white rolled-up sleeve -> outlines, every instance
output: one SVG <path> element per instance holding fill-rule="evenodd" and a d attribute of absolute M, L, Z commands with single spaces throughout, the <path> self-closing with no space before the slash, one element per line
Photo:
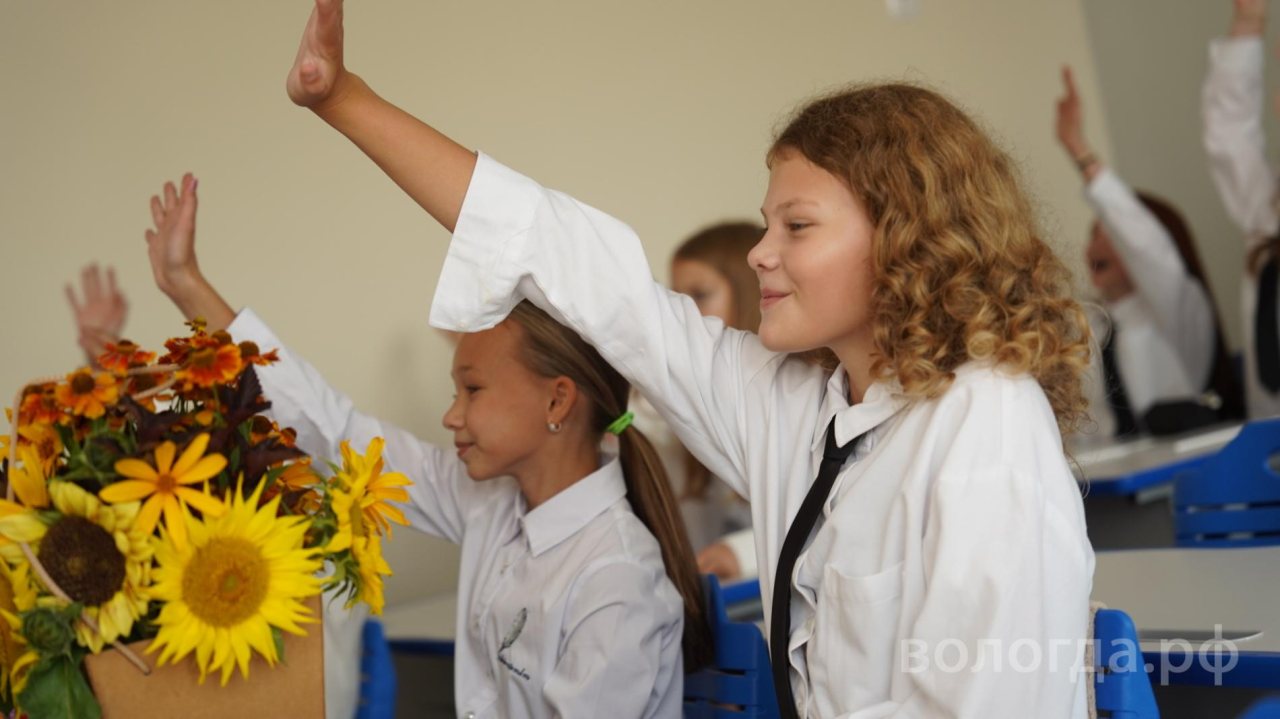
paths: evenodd
<path fill-rule="evenodd" d="M 1275 207 L 1276 177 L 1266 158 L 1263 119 L 1265 92 L 1263 82 L 1264 47 L 1260 37 L 1214 39 L 1209 46 L 1209 71 L 1202 90 L 1202 108 L 1204 124 L 1204 140 L 1211 176 L 1231 219 L 1253 240 L 1271 236 L 1280 224 Z"/>
<path fill-rule="evenodd" d="M 265 352 L 277 348 L 281 360 L 273 365 L 257 368 L 264 394 L 272 404 L 270 414 L 279 423 L 297 431 L 297 446 L 318 459 L 341 464 L 340 444 L 348 439 L 353 449 L 362 453 L 374 436 L 385 439 L 383 455 L 386 470 L 404 473 L 413 483 L 406 488 L 411 501 L 400 505 L 411 527 L 460 544 L 468 512 L 482 501 L 487 492 L 468 478 L 463 464 L 451 453 L 422 441 L 403 429 L 357 411 L 352 400 L 329 385 L 315 368 L 287 348 L 264 322 L 250 309 L 243 309 L 227 330 L 237 341 L 252 340 Z"/>
<path fill-rule="evenodd" d="M 524 298 L 583 336 L 654 404 L 684 444 L 710 471 L 745 496 L 743 395 L 746 381 L 775 358 L 754 335 L 725 327 L 719 320 L 703 318 L 691 298 L 671 292 L 653 280 L 639 237 L 625 224 L 566 195 L 545 188 L 480 153 L 440 278 L 430 314 L 433 326 L 456 331 L 477 331 L 497 325 Z"/>

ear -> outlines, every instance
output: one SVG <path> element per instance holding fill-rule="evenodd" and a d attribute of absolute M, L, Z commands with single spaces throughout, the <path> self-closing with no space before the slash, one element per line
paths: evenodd
<path fill-rule="evenodd" d="M 547 422 L 562 423 L 570 416 L 577 402 L 579 393 L 576 384 L 566 376 L 560 376 L 551 381 L 550 394 L 550 400 L 547 412 Z"/>

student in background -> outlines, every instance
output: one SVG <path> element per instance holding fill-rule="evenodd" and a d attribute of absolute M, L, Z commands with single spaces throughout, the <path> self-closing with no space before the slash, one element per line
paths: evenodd
<path fill-rule="evenodd" d="M 1276 212 L 1277 188 L 1275 172 L 1267 160 L 1263 127 L 1265 94 L 1263 80 L 1266 0 L 1236 0 L 1228 36 L 1212 40 L 1209 47 L 1209 69 L 1202 93 L 1205 147 L 1209 158 L 1210 172 L 1228 214 L 1245 235 L 1245 269 L 1240 283 L 1245 374 L 1244 383 L 1249 417 L 1258 418 L 1280 415 L 1280 293 L 1276 292 L 1280 270 L 1280 221 Z"/>
<path fill-rule="evenodd" d="M 152 202 L 156 226 L 146 237 L 155 282 L 187 318 L 205 317 L 210 331 L 225 329 L 233 339 L 279 349 L 280 361 L 258 372 L 274 418 L 297 431 L 297 446 L 317 458 L 339 462 L 341 442 L 363 447 L 377 436 L 385 440 L 380 462 L 412 479 L 403 513 L 413 528 L 461 544 L 455 667 L 455 699 L 460 717 L 670 717 L 680 714 L 684 666 L 693 670 L 709 659 L 711 648 L 701 585 L 674 498 L 657 456 L 626 410 L 631 386 L 576 334 L 529 303 L 515 304 L 508 320 L 488 330 L 461 336 L 451 368 L 457 395 L 442 420 L 454 436 L 456 452 L 425 443 L 405 431 L 356 410 L 351 400 L 328 385 L 317 370 L 288 349 L 252 310 L 233 311 L 199 270 L 194 248 L 196 184 L 188 174 L 179 193 L 171 183 Z M 605 433 L 616 435 L 620 452 L 615 456 L 601 449 Z"/>
<path fill-rule="evenodd" d="M 748 505 L 724 483 L 718 479 L 686 449 L 650 403 L 638 395 L 633 405 L 638 425 L 653 439 L 677 493 L 692 545 L 698 553 L 699 570 L 728 579 L 739 573 L 726 571 L 730 565 L 755 567 L 754 544 L 750 530 L 750 513 Z M 748 252 L 760 239 L 764 230 L 757 222 L 738 221 L 713 224 L 698 231 L 681 243 L 673 255 L 671 267 L 671 286 L 674 291 L 692 298 L 703 316 L 718 318 L 728 327 L 755 333 L 758 329 L 760 319 L 758 279 L 747 261 Z M 731 555 L 725 558 L 718 541 L 726 535 L 733 537 Z"/>
<path fill-rule="evenodd" d="M 1094 366 L 1098 379 L 1091 383 L 1091 413 L 1114 437 L 1141 433 L 1170 434 L 1244 416 L 1243 399 L 1221 331 L 1219 319 L 1190 230 L 1179 212 L 1163 200 L 1133 190 L 1098 157 L 1085 138 L 1080 100 L 1069 68 L 1063 69 L 1065 95 L 1058 101 L 1056 129 L 1059 142 L 1084 177 L 1086 199 L 1097 214 L 1085 252 L 1090 278 L 1104 304 L 1107 317 L 1093 328 L 1102 351 Z"/>
<path fill-rule="evenodd" d="M 1088 323 L 1071 294 L 1070 274 L 1043 241 L 1010 161 L 964 112 L 933 91 L 901 84 L 854 87 L 811 101 L 781 130 L 767 156 L 771 176 L 762 207 L 768 230 L 749 258 L 761 281 L 762 319 L 758 337 L 702 316 L 693 301 L 655 283 L 638 237 L 622 222 L 467 149 L 385 101 L 343 65 L 342 3 L 318 0 L 287 80 L 288 95 L 347 136 L 453 235 L 430 313 L 435 326 L 467 331 L 496 326 L 527 300 L 576 330 L 639 388 L 708 469 L 750 500 L 777 692 L 784 716 L 901 718 L 926 716 L 1084 718 L 1089 712 L 1083 663 L 1093 565 L 1080 494 L 1063 452 L 1061 432 L 1075 428 L 1086 410 L 1080 379 L 1088 364 Z M 990 654 L 1009 655 L 1025 643 L 1039 648 L 1043 660 L 1026 672 L 1002 671 Z M 958 667 L 939 650 L 958 646 L 969 659 Z"/>

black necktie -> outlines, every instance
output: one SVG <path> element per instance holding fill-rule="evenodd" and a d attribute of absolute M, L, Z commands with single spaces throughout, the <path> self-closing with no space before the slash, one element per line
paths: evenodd
<path fill-rule="evenodd" d="M 1120 375 L 1115 352 L 1115 342 L 1119 330 L 1113 321 L 1112 331 L 1102 349 L 1105 388 L 1108 405 L 1112 412 L 1116 422 L 1114 436 L 1119 437 L 1135 434 L 1139 429 Z"/>
<path fill-rule="evenodd" d="M 1280 272 L 1280 262 L 1276 256 L 1272 256 L 1259 272 L 1257 306 L 1255 313 L 1255 351 L 1260 381 L 1269 392 L 1276 393 L 1280 388 L 1280 330 L 1277 325 L 1277 277 Z"/>
<path fill-rule="evenodd" d="M 790 681 L 788 649 L 791 619 L 790 612 L 792 585 L 791 579 L 797 558 L 807 541 L 840 470 L 859 442 L 861 435 L 843 446 L 837 446 L 835 436 L 835 417 L 827 428 L 824 452 L 817 477 L 807 494 L 785 537 L 774 578 L 770 631 L 771 666 L 781 716 L 790 719 L 797 717 L 796 706 Z"/>

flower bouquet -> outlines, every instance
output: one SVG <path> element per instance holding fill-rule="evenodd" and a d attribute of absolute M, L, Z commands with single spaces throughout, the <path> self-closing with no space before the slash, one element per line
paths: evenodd
<path fill-rule="evenodd" d="M 0 500 L 0 708 L 37 719 L 113 715 L 102 682 L 122 682 L 119 671 L 93 669 L 96 660 L 125 661 L 135 677 L 178 668 L 181 675 L 150 676 L 142 691 L 181 697 L 187 690 L 170 685 L 182 681 L 202 685 L 207 674 L 218 674 L 224 688 L 237 667 L 249 686 L 250 665 L 293 664 L 283 654 L 311 629 L 319 661 L 319 594 L 326 589 L 381 613 L 383 577 L 391 573 L 381 554 L 381 537 L 405 517 L 387 500 L 407 501 L 404 475 L 382 472 L 382 439 L 373 439 L 364 455 L 342 444 L 342 463 L 321 474 L 295 445 L 295 432 L 270 420 L 255 367 L 275 363 L 277 355 L 192 321 L 190 335 L 169 340 L 161 358 L 125 340 L 109 345 L 99 361 L 104 371 L 78 370 L 64 377 L 28 384 L 16 400 L 2 473 L 5 499 Z M 311 696 L 323 696 L 322 662 L 305 676 Z M 217 690 L 233 699 L 218 711 L 234 710 L 235 687 Z"/>

